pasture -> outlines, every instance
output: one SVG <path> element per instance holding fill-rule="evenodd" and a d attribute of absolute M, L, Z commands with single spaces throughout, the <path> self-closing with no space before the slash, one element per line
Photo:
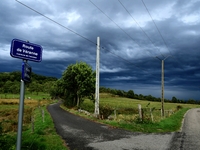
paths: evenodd
<path fill-rule="evenodd" d="M 144 132 L 170 132 L 177 131 L 180 129 L 182 120 L 184 115 L 187 111 L 188 109 L 193 108 L 200 108 L 200 105 L 191 104 L 173 103 L 164 103 L 165 114 L 165 118 L 161 116 L 161 102 L 156 102 L 143 100 L 139 100 L 120 97 L 105 93 L 101 93 L 99 103 L 100 103 L 100 115 L 102 115 L 101 113 L 101 109 L 102 109 L 106 108 L 107 109 L 103 112 L 110 111 L 110 114 L 109 119 L 103 118 L 103 120 L 97 120 L 90 116 L 93 116 L 91 115 L 87 115 L 87 113 L 84 114 L 79 112 L 73 112 L 75 113 L 91 119 L 105 123 L 114 126 L 133 131 Z M 95 113 L 94 112 L 94 102 L 88 99 L 85 99 L 83 103 L 81 104 L 80 109 L 86 110 L 87 111 L 91 114 Z M 139 104 L 140 104 L 142 108 L 142 116 L 139 115 L 138 103 Z M 68 110 L 71 111 L 75 111 L 73 110 Z"/>
<path fill-rule="evenodd" d="M 56 133 L 52 119 L 46 108 L 48 104 L 53 101 L 45 100 L 25 99 L 24 104 L 23 128 L 22 137 L 22 149 L 36 149 L 41 150 L 50 149 L 61 150 L 65 150 L 67 149 L 63 141 L 60 136 Z M 16 139 L 17 135 L 18 115 L 19 99 L 0 99 L 0 126 L 1 130 L 0 145 L 3 145 L 2 149 L 15 149 Z"/>

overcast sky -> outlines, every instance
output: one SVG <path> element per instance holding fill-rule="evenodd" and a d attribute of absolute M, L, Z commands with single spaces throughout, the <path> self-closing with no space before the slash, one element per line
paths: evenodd
<path fill-rule="evenodd" d="M 1 0 L 0 5 L 0 72 L 4 72 L 21 71 L 21 60 L 10 56 L 10 48 L 12 39 L 19 39 L 43 46 L 42 62 L 28 62 L 32 67 L 33 72 L 41 75 L 52 76 L 59 78 L 68 65 L 81 61 L 88 63 L 95 71 L 96 59 L 96 49 L 97 37 L 100 36 L 100 86 L 124 90 L 133 90 L 136 94 L 151 95 L 157 97 L 161 97 L 161 60 L 165 59 L 164 63 L 165 81 L 165 98 L 170 99 L 174 96 L 179 99 L 193 99 L 200 100 L 200 15 L 200 0 L 194 0 L 108 0 L 36 0 L 32 1 L 28 0 L 22 0 L 18 1 L 12 0 Z M 31 8 L 39 12 L 39 14 L 30 9 Z M 45 15 L 48 19 L 41 15 Z M 59 25 L 54 22 L 55 20 Z"/>

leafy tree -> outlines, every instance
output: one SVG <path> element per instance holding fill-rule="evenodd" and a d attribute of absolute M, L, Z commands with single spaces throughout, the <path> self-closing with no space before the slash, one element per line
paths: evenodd
<path fill-rule="evenodd" d="M 186 102 L 189 104 L 195 104 L 197 102 L 195 100 L 191 99 L 190 99 Z"/>
<path fill-rule="evenodd" d="M 139 94 L 138 97 L 139 100 L 144 100 L 144 96 L 141 94 Z"/>
<path fill-rule="evenodd" d="M 178 101 L 176 97 L 174 95 L 172 98 L 172 102 L 175 103 L 179 102 Z"/>
<path fill-rule="evenodd" d="M 59 88 L 62 88 L 59 91 L 64 98 L 65 104 L 69 106 L 76 106 L 74 105 L 80 106 L 78 105 L 82 102 L 83 98 L 84 97 L 93 95 L 95 90 L 95 72 L 93 72 L 92 67 L 87 64 L 83 62 L 79 62 L 79 63 L 69 65 L 65 71 L 64 72 L 61 79 L 58 82 L 59 86 L 60 84 Z"/>
<path fill-rule="evenodd" d="M 154 97 L 151 95 L 147 95 L 146 98 L 146 100 L 151 101 L 155 101 L 155 97 Z"/>
<path fill-rule="evenodd" d="M 124 91 L 120 90 L 115 91 L 117 92 L 117 96 L 118 95 L 121 97 L 125 96 L 124 95 Z"/>
<path fill-rule="evenodd" d="M 137 99 L 138 99 L 139 95 L 138 97 L 138 94 L 134 94 L 134 98 Z"/>
<path fill-rule="evenodd" d="M 4 93 L 10 93 L 11 92 L 11 88 L 13 84 L 13 81 L 12 83 L 9 79 L 8 81 L 6 81 L 3 87 L 4 87 L 3 91 L 4 89 Z"/>
<path fill-rule="evenodd" d="M 12 81 L 12 86 L 10 87 L 10 91 L 12 94 L 16 94 L 20 92 L 20 82 L 18 81 L 17 83 L 16 79 L 13 83 Z"/>
<path fill-rule="evenodd" d="M 130 98 L 134 98 L 134 91 L 133 90 L 129 90 L 127 93 L 127 97 Z"/>

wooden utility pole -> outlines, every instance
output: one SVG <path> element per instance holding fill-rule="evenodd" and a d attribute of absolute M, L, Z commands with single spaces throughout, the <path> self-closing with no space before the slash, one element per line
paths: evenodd
<path fill-rule="evenodd" d="M 164 117 L 164 60 L 165 60 L 171 55 L 169 55 L 163 59 L 158 58 L 160 57 L 155 57 L 161 61 L 161 109 L 162 117 Z"/>

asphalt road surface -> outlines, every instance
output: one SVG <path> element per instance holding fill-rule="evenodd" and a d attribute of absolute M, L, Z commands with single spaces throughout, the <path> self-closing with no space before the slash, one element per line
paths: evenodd
<path fill-rule="evenodd" d="M 200 150 L 200 108 L 195 108 L 197 109 L 191 109 L 186 113 L 184 121 L 182 128 L 182 131 L 180 132 L 175 133 L 175 134 L 173 137 L 171 144 L 171 149 L 174 150 Z"/>
<path fill-rule="evenodd" d="M 197 115 L 200 114 L 200 109 L 193 109 L 188 112 L 185 117 L 185 122 L 183 126 L 183 131 L 175 133 L 157 134 L 151 134 L 135 133 L 112 127 L 91 121 L 72 114 L 64 110 L 59 107 L 59 103 L 56 104 L 52 104 L 48 106 L 48 110 L 53 118 L 56 130 L 58 134 L 62 136 L 66 143 L 68 147 L 72 150 L 194 150 L 200 150 L 200 144 L 199 146 L 200 138 L 200 117 Z"/>

